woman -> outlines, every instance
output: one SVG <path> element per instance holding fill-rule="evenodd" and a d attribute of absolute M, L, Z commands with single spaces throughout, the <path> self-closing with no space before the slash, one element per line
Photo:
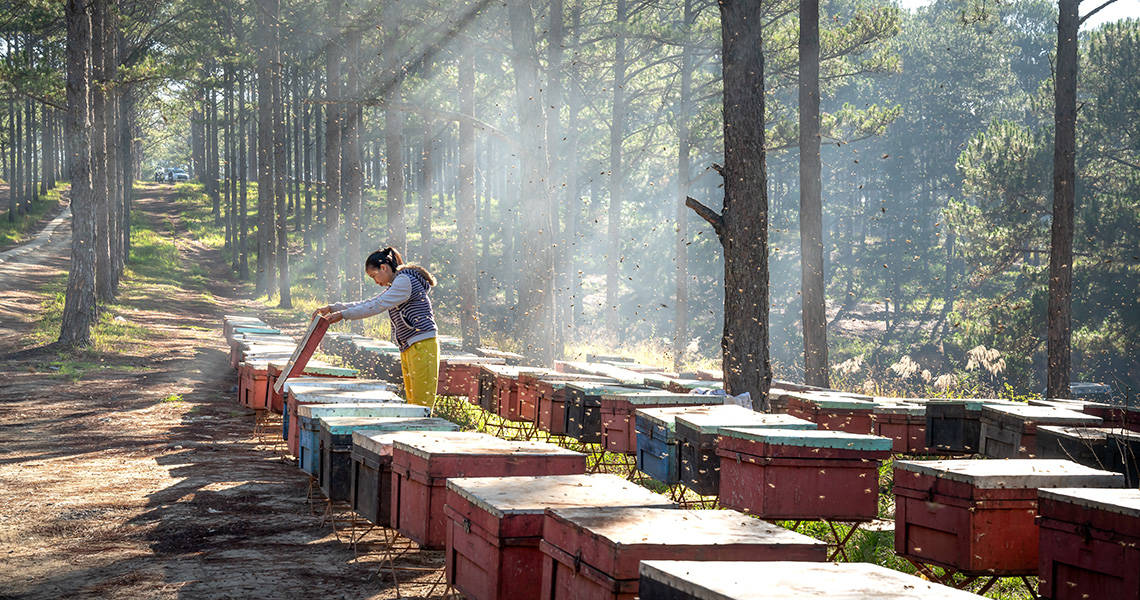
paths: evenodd
<path fill-rule="evenodd" d="M 332 324 L 344 319 L 363 319 L 387 310 L 391 320 L 393 333 L 401 354 L 401 365 L 407 401 L 424 406 L 432 406 L 437 391 L 439 346 L 436 336 L 437 330 L 429 294 L 436 281 L 428 271 L 416 265 L 405 265 L 400 254 L 392 246 L 369 254 L 365 262 L 365 272 L 375 283 L 388 289 L 372 298 L 353 303 L 337 303 L 317 309 L 316 314 L 327 315 Z"/>

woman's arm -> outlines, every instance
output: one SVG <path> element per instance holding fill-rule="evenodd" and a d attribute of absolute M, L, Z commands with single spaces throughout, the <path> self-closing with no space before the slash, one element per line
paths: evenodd
<path fill-rule="evenodd" d="M 411 295 L 411 283 L 409 277 L 398 275 L 388 289 L 372 298 L 353 303 L 338 303 L 331 306 L 332 312 L 339 312 L 347 319 L 360 319 L 372 316 L 399 305 L 408 300 Z"/>

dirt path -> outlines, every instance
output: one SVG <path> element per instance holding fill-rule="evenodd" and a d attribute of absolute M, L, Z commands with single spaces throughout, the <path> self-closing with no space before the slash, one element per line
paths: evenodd
<path fill-rule="evenodd" d="M 362 598 L 386 596 L 373 561 L 354 561 L 352 551 L 311 513 L 306 499 L 307 481 L 295 467 L 256 447 L 251 435 L 252 416 L 233 402 L 233 378 L 219 331 L 222 312 L 254 312 L 227 271 L 221 255 L 189 239 L 177 242 L 181 258 L 202 265 L 210 273 L 206 283 L 124 287 L 119 315 L 149 331 L 146 343 L 118 352 L 93 351 L 68 362 L 53 354 L 12 358 L 11 353 L 35 344 L 28 340 L 45 297 L 40 290 L 59 278 L 68 264 L 70 226 L 65 225 L 42 247 L 0 264 L 0 598 Z M 135 209 L 184 233 L 168 189 L 144 187 Z"/>

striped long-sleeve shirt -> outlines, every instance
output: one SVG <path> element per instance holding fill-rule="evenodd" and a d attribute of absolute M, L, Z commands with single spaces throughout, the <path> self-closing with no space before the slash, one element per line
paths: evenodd
<path fill-rule="evenodd" d="M 332 310 L 340 312 L 347 319 L 363 319 L 388 310 L 392 323 L 395 340 L 402 352 L 416 342 L 436 336 L 436 326 L 428 292 L 431 288 L 425 277 L 414 268 L 400 270 L 387 290 L 371 298 L 351 303 L 338 303 L 331 305 Z"/>

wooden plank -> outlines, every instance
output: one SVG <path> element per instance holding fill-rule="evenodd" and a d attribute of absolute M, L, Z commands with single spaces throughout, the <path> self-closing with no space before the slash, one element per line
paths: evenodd
<path fill-rule="evenodd" d="M 277 394 L 281 394 L 284 383 L 291 377 L 297 376 L 304 372 L 307 363 L 319 345 L 330 324 L 328 318 L 322 315 L 313 318 L 305 335 L 295 349 L 282 371 L 282 375 L 275 382 L 274 389 Z"/>

